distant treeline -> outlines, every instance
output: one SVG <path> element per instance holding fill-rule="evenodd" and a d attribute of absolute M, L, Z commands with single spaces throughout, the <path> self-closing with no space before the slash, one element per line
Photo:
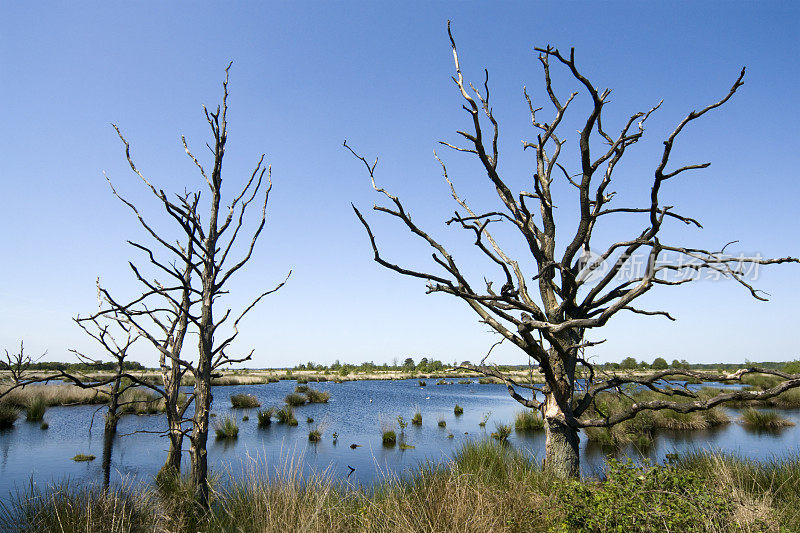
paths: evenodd
<path fill-rule="evenodd" d="M 103 362 L 90 364 L 84 363 L 72 363 L 46 361 L 31 363 L 28 367 L 28 371 L 43 371 L 47 372 L 58 371 L 74 371 L 78 372 L 95 371 L 114 371 L 116 368 L 116 362 Z M 148 370 L 145 366 L 140 363 L 134 361 L 126 362 L 124 364 L 124 369 L 133 371 L 140 370 Z M 0 361 L 0 370 L 9 370 L 8 362 Z"/>

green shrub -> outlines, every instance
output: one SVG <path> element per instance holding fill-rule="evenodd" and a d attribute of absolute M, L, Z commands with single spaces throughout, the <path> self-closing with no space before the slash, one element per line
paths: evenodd
<path fill-rule="evenodd" d="M 46 400 L 40 395 L 32 397 L 27 406 L 26 411 L 26 420 L 31 421 L 40 421 L 42 420 L 47 407 Z"/>
<path fill-rule="evenodd" d="M 464 409 L 463 411 L 463 407 L 462 407 L 457 404 L 456 404 L 454 408 L 454 414 L 457 416 L 463 415 Z"/>
<path fill-rule="evenodd" d="M 624 463 L 609 457 L 606 480 L 602 482 L 571 481 L 564 488 L 565 494 L 569 496 L 570 505 L 566 506 L 565 529 L 571 531 L 634 531 L 639 532 L 662 531 L 726 531 L 733 508 L 731 504 L 693 472 L 671 466 L 634 465 L 630 459 Z"/>
<path fill-rule="evenodd" d="M 234 417 L 226 416 L 219 422 L 215 422 L 214 428 L 217 439 L 234 439 L 238 438 L 239 428 Z"/>
<path fill-rule="evenodd" d="M 529 432 L 541 430 L 544 428 L 544 421 L 539 412 L 528 408 L 527 410 L 521 411 L 516 414 L 514 427 L 517 432 Z"/>
<path fill-rule="evenodd" d="M 261 404 L 257 397 L 251 394 L 235 394 L 230 397 L 230 400 L 233 408 L 255 408 L 260 407 Z"/>
<path fill-rule="evenodd" d="M 4 402 L 0 402 L 0 429 L 6 429 L 12 427 L 14 423 L 15 423 L 19 416 L 19 412 L 17 408 L 9 404 Z"/>

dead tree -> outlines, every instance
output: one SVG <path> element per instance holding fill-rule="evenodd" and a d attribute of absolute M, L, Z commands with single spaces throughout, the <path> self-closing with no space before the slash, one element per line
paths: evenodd
<path fill-rule="evenodd" d="M 10 353 L 6 348 L 4 360 L 0 360 L 0 370 L 8 371 L 11 385 L 0 388 L 0 399 L 18 389 L 24 388 L 27 384 L 46 382 L 57 377 L 53 375 L 48 374 L 35 377 L 31 374 L 31 366 L 39 359 L 46 355 L 47 351 L 43 352 L 36 360 L 25 354 L 24 347 L 24 341 L 20 341 L 19 351 L 15 353 Z"/>
<path fill-rule="evenodd" d="M 679 213 L 659 199 L 667 180 L 710 166 L 708 162 L 668 169 L 675 142 L 689 124 L 727 102 L 743 84 L 744 68 L 723 98 L 697 111 L 691 111 L 665 139 L 660 159 L 655 162 L 649 204 L 638 206 L 613 205 L 615 193 L 611 188 L 614 170 L 629 148 L 643 137 L 645 123 L 661 104 L 630 116 L 613 135 L 601 118 L 611 91 L 598 89 L 579 69 L 573 49 L 566 55 L 551 47 L 536 48 L 543 72 L 546 97 L 554 111 L 549 120 L 539 119 L 541 108 L 523 89 L 536 137 L 522 146 L 536 157 L 529 190 L 515 191 L 500 173 L 498 142 L 500 128 L 490 106 L 488 72 L 481 89 L 464 81 L 454 40 L 447 24 L 455 65 L 455 83 L 469 118 L 470 128 L 458 132 L 467 145 L 440 144 L 475 157 L 500 201 L 498 209 L 484 212 L 473 208 L 458 194 L 443 161 L 437 157 L 458 209 L 446 223 L 468 231 L 482 257 L 498 267 L 499 280 L 487 276 L 477 284 L 469 280 L 451 253 L 439 241 L 416 225 L 400 199 L 376 184 L 377 158 L 373 164 L 344 144 L 365 165 L 374 189 L 389 202 L 372 208 L 399 220 L 407 229 L 433 249 L 432 257 L 441 273 L 410 269 L 386 260 L 379 251 L 373 231 L 359 210 L 353 207 L 370 240 L 376 262 L 400 274 L 426 280 L 428 293 L 444 293 L 463 299 L 502 339 L 519 347 L 544 375 L 544 385 L 518 381 L 488 363 L 461 366 L 503 380 L 513 398 L 526 407 L 538 409 L 546 422 L 546 469 L 563 478 L 579 475 L 578 431 L 586 427 L 609 427 L 646 410 L 669 409 L 684 412 L 706 409 L 727 401 L 765 399 L 800 385 L 800 376 L 752 368 L 716 375 L 680 370 L 660 371 L 646 378 L 610 376 L 602 380 L 582 353 L 603 340 L 591 340 L 588 335 L 621 311 L 672 318 L 667 312 L 635 308 L 634 301 L 655 287 L 675 286 L 697 280 L 700 273 L 733 279 L 758 300 L 766 299 L 745 276 L 747 267 L 798 262 L 794 257 L 771 259 L 726 255 L 724 246 L 717 252 L 664 241 L 662 229 L 669 222 L 702 228 L 696 219 Z M 752 372 L 763 372 L 785 379 L 781 384 L 760 392 L 734 391 L 703 400 L 686 388 L 669 388 L 663 380 L 692 376 L 731 383 Z M 592 417 L 598 395 L 629 383 L 663 393 L 665 399 L 635 404 L 623 412 Z M 560 132 L 563 119 L 580 92 L 589 97 L 590 105 L 577 138 L 578 160 L 562 164 L 559 157 L 567 140 Z M 551 185 L 561 179 L 576 196 L 561 200 L 577 204 L 576 225 L 564 248 L 557 251 L 555 210 L 558 204 Z M 610 217 L 628 216 L 640 229 L 592 254 L 594 230 Z M 515 259 L 490 229 L 501 224 L 510 225 L 529 258 Z M 564 68 L 579 89 L 564 97 L 557 95 L 551 80 L 551 62 Z M 629 274 L 625 271 L 641 259 L 642 269 Z M 676 395 L 689 396 L 689 403 L 673 402 Z M 575 379 L 579 369 L 586 380 Z"/>
<path fill-rule="evenodd" d="M 183 371 L 194 376 L 192 428 L 188 436 L 190 441 L 191 477 L 198 504 L 208 506 L 208 483 L 207 444 L 212 393 L 212 377 L 222 366 L 249 360 L 253 351 L 236 357 L 226 353 L 238 335 L 239 323 L 264 297 L 280 289 L 286 281 L 258 295 L 235 316 L 230 308 L 215 316 L 215 308 L 219 298 L 227 294 L 226 284 L 250 259 L 266 221 L 266 210 L 271 189 L 271 167 L 264 164 L 264 153 L 240 190 L 223 207 L 222 166 L 227 138 L 227 109 L 229 64 L 224 81 L 222 103 L 213 113 L 204 107 L 206 119 L 211 129 L 213 140 L 208 146 L 214 157 L 209 171 L 190 150 L 186 141 L 182 138 L 184 149 L 198 170 L 208 188 L 208 209 L 199 208 L 200 192 L 172 197 L 154 186 L 137 168 L 130 154 L 130 146 L 118 128 L 114 126 L 124 145 L 129 166 L 151 192 L 188 244 L 184 246 L 175 244 L 143 217 L 135 205 L 113 191 L 135 214 L 142 226 L 161 251 L 171 257 L 167 261 L 158 258 L 151 247 L 133 244 L 145 253 L 156 269 L 168 275 L 178 283 L 173 286 L 163 286 L 149 281 L 134 268 L 138 280 L 149 288 L 143 297 L 129 304 L 120 304 L 106 292 L 109 301 L 141 335 L 157 347 L 163 356 L 162 362 L 171 361 L 170 371 L 162 363 L 162 375 L 169 374 L 173 383 Z M 171 305 L 171 317 L 179 319 L 173 332 L 165 337 L 154 335 L 142 319 L 153 321 L 156 315 L 151 308 L 140 308 L 148 297 L 164 297 Z M 241 242 L 248 210 L 255 203 L 259 210 L 256 225 L 243 245 L 237 260 L 236 244 Z M 183 356 L 178 350 L 188 330 L 198 333 L 198 352 L 196 357 Z M 230 330 L 219 339 L 220 327 L 230 322 Z M 162 322 L 159 327 L 162 332 L 170 330 L 171 325 Z M 163 312 L 168 308 L 162 305 L 158 310 Z"/>

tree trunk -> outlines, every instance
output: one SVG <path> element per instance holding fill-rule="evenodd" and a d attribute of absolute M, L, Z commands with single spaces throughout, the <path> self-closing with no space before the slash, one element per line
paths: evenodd
<path fill-rule="evenodd" d="M 544 466 L 547 473 L 559 479 L 579 478 L 579 440 L 577 430 L 569 426 L 564 419 L 545 417 L 546 449 Z"/>
<path fill-rule="evenodd" d="M 196 501 L 202 508 L 208 508 L 209 504 L 207 447 L 210 408 L 212 400 L 210 370 L 210 360 L 204 360 L 201 353 L 195 387 L 195 412 L 193 420 L 193 428 L 190 441 L 191 475 L 192 484 L 194 488 Z"/>
<path fill-rule="evenodd" d="M 164 467 L 176 474 L 179 474 L 181 469 L 182 455 L 182 446 L 183 436 L 179 418 L 176 422 L 172 417 L 168 417 L 169 431 L 169 448 L 166 461 Z"/>

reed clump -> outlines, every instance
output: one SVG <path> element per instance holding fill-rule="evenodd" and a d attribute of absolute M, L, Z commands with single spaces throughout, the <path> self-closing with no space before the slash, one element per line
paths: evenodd
<path fill-rule="evenodd" d="M 234 439 L 238 438 L 239 428 L 235 418 L 228 416 L 224 416 L 221 421 L 215 421 L 214 427 L 216 438 L 221 440 L 228 439 Z"/>
<path fill-rule="evenodd" d="M 44 415 L 47 407 L 45 400 L 43 396 L 37 395 L 30 400 L 26 408 L 26 420 L 34 422 L 38 422 L 42 421 Z"/>
<path fill-rule="evenodd" d="M 382 430 L 382 442 L 383 446 L 390 447 L 394 447 L 397 441 L 397 437 L 395 431 L 391 430 Z"/>
<path fill-rule="evenodd" d="M 462 409 L 464 408 L 457 404 L 455 404 L 454 409 L 454 415 L 459 416 L 463 415 L 464 410 Z"/>
<path fill-rule="evenodd" d="M 306 404 L 308 400 L 306 396 L 302 394 L 295 393 L 291 393 L 285 397 L 285 403 L 290 406 L 295 407 L 301 406 Z"/>
<path fill-rule="evenodd" d="M 418 409 L 417 409 L 412 417 L 411 422 L 411 424 L 417 426 L 421 426 L 423 421 L 422 415 L 420 410 Z"/>
<path fill-rule="evenodd" d="M 272 417 L 275 416 L 276 411 L 276 407 L 270 407 L 265 409 L 257 411 L 258 427 L 267 427 L 271 425 L 272 421 Z"/>
<path fill-rule="evenodd" d="M 321 391 L 313 388 L 309 388 L 305 394 L 307 398 L 310 403 L 327 403 L 330 398 L 330 393 L 326 391 Z"/>
<path fill-rule="evenodd" d="M 96 457 L 93 455 L 80 453 L 75 455 L 72 459 L 73 461 L 78 462 L 86 462 L 93 461 Z"/>
<path fill-rule="evenodd" d="M 230 400 L 233 408 L 256 408 L 261 406 L 260 402 L 256 396 L 251 394 L 235 394 L 230 396 Z"/>
<path fill-rule="evenodd" d="M 491 433 L 491 437 L 496 440 L 502 443 L 506 442 L 511 434 L 512 430 L 512 426 L 508 424 L 497 423 L 495 426 L 496 431 Z"/>
<path fill-rule="evenodd" d="M 19 411 L 17 407 L 7 402 L 0 402 L 0 429 L 7 429 L 12 427 L 19 417 Z"/>
<path fill-rule="evenodd" d="M 740 420 L 743 425 L 752 429 L 761 430 L 774 430 L 796 425 L 793 422 L 785 418 L 775 411 L 762 411 L 752 408 L 748 408 L 742 411 Z"/>
<path fill-rule="evenodd" d="M 282 408 L 277 410 L 275 413 L 276 420 L 280 423 L 284 423 L 291 426 L 297 426 L 298 424 L 297 420 L 295 416 L 293 407 L 291 405 L 287 405 Z"/>
<path fill-rule="evenodd" d="M 517 432 L 530 432 L 539 431 L 544 428 L 544 421 L 539 412 L 532 409 L 529 409 L 516 413 L 514 427 Z"/>

